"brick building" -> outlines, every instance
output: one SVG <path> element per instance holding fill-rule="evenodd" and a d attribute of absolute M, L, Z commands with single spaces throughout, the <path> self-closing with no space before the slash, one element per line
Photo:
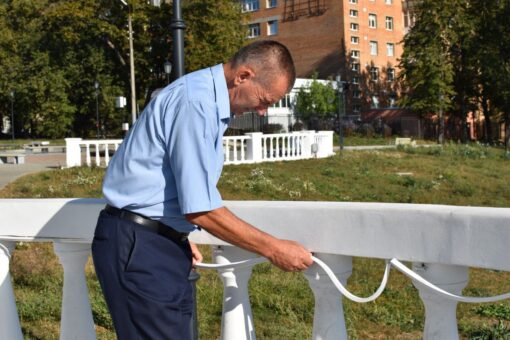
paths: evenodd
<path fill-rule="evenodd" d="M 295 60 L 298 76 L 303 78 L 310 77 L 315 71 L 321 79 L 340 75 L 342 80 L 350 83 L 346 101 L 346 115 L 358 115 L 360 111 L 371 108 L 392 107 L 399 92 L 399 86 L 394 80 L 398 72 L 397 68 L 398 60 L 402 53 L 402 40 L 405 33 L 403 8 L 408 1 L 397 0 L 251 0 L 241 0 L 243 10 L 251 15 L 248 25 L 250 39 L 274 39 L 288 46 Z"/>

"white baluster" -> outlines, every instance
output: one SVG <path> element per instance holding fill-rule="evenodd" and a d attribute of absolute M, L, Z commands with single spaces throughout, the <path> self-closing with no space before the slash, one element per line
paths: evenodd
<path fill-rule="evenodd" d="M 115 143 L 114 146 L 114 150 L 117 151 L 119 146 L 119 143 Z"/>
<path fill-rule="evenodd" d="M 90 253 L 90 244 L 68 243 L 54 243 L 54 249 L 63 267 L 64 275 L 64 281 L 60 335 L 60 339 L 96 339 L 96 337 L 90 304 L 88 294 L 84 269 Z"/>
<path fill-rule="evenodd" d="M 0 241 L 0 320 L 0 339 L 7 339 L 12 340 L 23 339 L 16 306 L 9 270 L 9 266 L 11 254 L 15 247 L 15 242 L 7 241 Z"/>
<path fill-rule="evenodd" d="M 248 291 L 248 283 L 252 271 L 252 267 L 242 267 L 242 268 L 218 270 L 220 276 L 224 285 L 223 310 L 221 337 L 222 340 L 255 340 L 255 332 Z M 236 247 L 230 246 L 217 246 L 213 248 L 213 254 L 214 262 L 221 264 L 239 261 L 257 257 L 257 255 Z"/>
<path fill-rule="evenodd" d="M 347 333 L 345 324 L 343 307 L 341 295 L 327 275 L 318 265 L 314 264 L 305 271 L 305 276 L 308 280 L 315 297 L 315 307 L 312 339 L 319 340 L 332 340 L 347 339 Z M 347 256 L 328 254 L 315 254 L 315 256 L 327 264 L 332 270 L 343 285 L 346 285 L 348 279 L 352 272 L 352 258 Z"/>
<path fill-rule="evenodd" d="M 90 168 L 91 164 L 90 149 L 90 144 L 88 143 L 84 144 L 86 145 L 86 162 L 87 166 L 89 166 Z"/>
<path fill-rule="evenodd" d="M 244 162 L 245 162 L 246 158 L 245 160 L 245 153 L 246 139 L 244 138 L 242 139 L 241 140 L 241 161 Z"/>
<path fill-rule="evenodd" d="M 275 140 L 275 154 L 276 158 L 280 158 L 280 154 L 279 141 L 280 137 L 276 137 Z"/>
<path fill-rule="evenodd" d="M 269 137 L 269 158 L 274 158 L 274 156 L 276 156 L 274 152 L 273 141 L 273 137 Z"/>
<path fill-rule="evenodd" d="M 238 145 L 238 141 L 240 141 L 236 138 L 235 140 L 234 138 L 234 161 L 238 162 L 238 150 L 237 152 Z"/>
<path fill-rule="evenodd" d="M 95 158 L 96 166 L 100 166 L 100 156 L 99 143 L 95 143 Z"/>
<path fill-rule="evenodd" d="M 431 291 L 421 284 L 413 281 L 413 283 L 418 290 L 425 307 L 425 325 L 423 338 L 426 340 L 459 339 L 458 334 L 456 312 L 457 303 Z M 463 266 L 420 263 L 413 263 L 413 270 L 426 279 L 441 288 L 453 294 L 461 294 L 463 288 L 467 285 L 468 279 L 468 268 Z"/>
<path fill-rule="evenodd" d="M 105 150 L 105 166 L 108 166 L 109 162 L 109 147 L 108 143 L 106 143 L 104 144 Z"/>

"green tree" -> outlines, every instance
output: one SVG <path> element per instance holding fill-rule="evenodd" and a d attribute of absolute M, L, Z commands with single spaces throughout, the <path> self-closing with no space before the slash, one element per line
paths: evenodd
<path fill-rule="evenodd" d="M 337 90 L 332 86 L 331 82 L 325 83 L 317 81 L 317 75 L 314 74 L 310 83 L 309 86 L 300 88 L 295 99 L 294 109 L 298 116 L 310 126 L 312 125 L 313 120 L 320 119 L 334 118 L 338 109 L 338 97 Z"/>
<path fill-rule="evenodd" d="M 459 40 L 458 23 L 463 23 L 466 1 L 456 0 L 445 2 L 438 0 L 424 0 L 417 3 L 417 16 L 416 23 L 409 33 L 404 37 L 404 52 L 399 66 L 402 70 L 400 77 L 405 81 L 407 89 L 400 103 L 422 114 L 433 113 L 439 113 L 440 124 L 438 136 L 439 143 L 444 141 L 444 114 L 453 107 L 452 99 L 457 93 L 454 85 L 455 65 L 455 55 L 453 51 Z"/>
<path fill-rule="evenodd" d="M 166 85 L 163 63 L 171 58 L 171 6 L 165 2 L 159 9 L 150 5 L 144 0 L 129 0 L 129 10 L 118 0 L 87 1 L 43 0 L 38 1 L 17 0 L 0 2 L 0 111 L 2 115 L 10 111 L 10 90 L 16 90 L 16 125 L 17 135 L 48 137 L 61 137 L 73 135 L 84 137 L 94 136 L 96 129 L 96 93 L 94 82 L 99 82 L 99 112 L 101 124 L 109 135 L 120 135 L 121 122 L 126 121 L 128 117 L 127 111 L 114 109 L 114 97 L 122 95 L 130 98 L 129 49 L 127 34 L 127 16 L 130 10 L 133 18 L 137 103 L 141 109 L 146 104 L 153 90 Z M 227 60 L 243 44 L 246 30 L 242 23 L 241 9 L 238 2 L 233 0 L 191 0 L 184 3 L 184 17 L 188 26 L 186 33 L 186 54 L 187 72 Z"/>

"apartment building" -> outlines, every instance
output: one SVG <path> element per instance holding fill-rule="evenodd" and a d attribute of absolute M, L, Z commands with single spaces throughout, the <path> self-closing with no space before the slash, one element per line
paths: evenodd
<path fill-rule="evenodd" d="M 404 21 L 403 0 L 246 0 L 241 0 L 243 11 L 249 13 L 248 34 L 249 39 L 274 39 L 288 46 L 295 60 L 298 77 L 308 78 L 316 71 L 321 79 L 334 78 L 339 74 L 342 80 L 349 83 L 346 99 L 346 115 L 357 115 L 363 110 L 393 106 L 400 90 L 396 81 L 398 60 L 402 53 L 402 40 L 405 32 Z"/>

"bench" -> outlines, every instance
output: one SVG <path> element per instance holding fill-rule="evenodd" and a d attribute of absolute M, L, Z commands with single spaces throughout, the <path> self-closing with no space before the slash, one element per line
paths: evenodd
<path fill-rule="evenodd" d="M 2 153 L 1 155 L 0 153 L 0 164 L 6 164 L 10 163 L 15 164 L 24 164 L 25 162 L 25 155 L 23 154 L 19 154 L 9 153 L 11 154 L 6 153 Z"/>
<path fill-rule="evenodd" d="M 395 140 L 395 144 L 396 146 L 401 145 L 407 145 L 414 146 L 416 145 L 416 141 L 412 141 L 411 138 L 399 137 L 398 136 Z"/>

